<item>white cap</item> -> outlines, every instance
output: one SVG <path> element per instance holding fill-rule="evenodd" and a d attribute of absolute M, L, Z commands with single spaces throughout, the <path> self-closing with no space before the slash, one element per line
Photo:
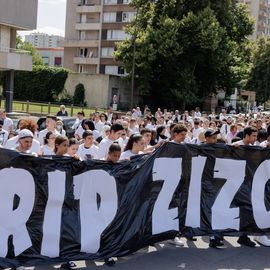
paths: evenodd
<path fill-rule="evenodd" d="M 19 131 L 18 135 L 18 139 L 22 139 L 28 137 L 34 138 L 32 137 L 34 137 L 32 132 L 30 130 L 26 129 L 23 129 Z"/>

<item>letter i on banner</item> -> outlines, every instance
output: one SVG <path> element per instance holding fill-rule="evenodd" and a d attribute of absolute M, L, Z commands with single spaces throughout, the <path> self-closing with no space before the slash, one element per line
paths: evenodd
<path fill-rule="evenodd" d="M 194 227 L 192 228 L 200 227 L 201 213 L 200 214 L 201 200 L 201 184 L 202 176 L 205 165 L 205 163 L 207 159 L 206 157 L 193 157 L 192 160 L 191 176 L 188 195 L 187 211 L 185 225 L 189 227 Z"/>
<path fill-rule="evenodd" d="M 45 256 L 54 257 L 59 257 L 60 244 L 61 222 L 62 212 L 62 208 L 65 196 L 65 192 L 66 174 L 65 172 L 58 171 L 48 172 L 48 191 L 49 195 L 45 211 L 43 227 L 43 236 L 41 250 L 41 254 Z"/>
<path fill-rule="evenodd" d="M 169 205 L 172 199 L 174 193 L 181 179 L 182 169 L 182 158 L 158 158 L 154 160 L 153 171 L 153 181 L 163 181 L 163 185 L 161 190 L 155 203 L 152 216 L 152 233 L 157 234 L 172 230 L 179 231 L 178 208 L 169 209 Z"/>
<path fill-rule="evenodd" d="M 26 227 L 26 223 L 30 216 L 34 206 L 35 196 L 35 184 L 32 175 L 27 171 L 23 169 L 9 168 L 0 171 L 0 218 L 0 257 L 6 257 L 8 250 L 8 239 L 10 235 L 13 235 L 13 241 L 15 256 L 17 256 L 27 249 L 31 247 L 32 243 Z M 13 204 L 15 195 L 17 195 L 20 199 L 18 207 L 15 210 Z"/>
<path fill-rule="evenodd" d="M 112 221 L 116 215 L 118 204 L 118 198 L 115 178 L 103 170 L 91 170 L 74 177 L 74 192 L 75 198 L 80 200 L 80 209 L 81 231 L 81 252 L 96 253 L 100 247 L 101 234 Z M 99 194 L 101 199 L 99 208 L 97 204 L 97 194 Z"/>
<path fill-rule="evenodd" d="M 260 229 L 265 229 L 270 227 L 270 212 L 266 210 L 265 201 L 265 186 L 268 181 L 269 181 L 270 177 L 270 160 L 266 160 L 260 164 L 255 173 L 252 185 L 252 193 L 251 195 L 253 211 L 254 218 L 257 225 Z"/>

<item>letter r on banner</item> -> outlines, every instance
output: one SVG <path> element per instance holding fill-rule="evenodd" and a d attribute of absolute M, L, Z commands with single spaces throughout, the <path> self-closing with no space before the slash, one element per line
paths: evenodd
<path fill-rule="evenodd" d="M 32 246 L 32 243 L 26 227 L 26 223 L 30 216 L 34 206 L 35 196 L 35 184 L 32 175 L 27 171 L 23 169 L 9 168 L 0 171 L 0 219 L 0 257 L 4 257 L 7 255 L 8 243 L 8 239 L 10 235 L 13 235 L 13 241 L 15 256 L 19 255 L 24 251 Z M 18 208 L 13 209 L 14 197 L 16 194 L 20 198 Z"/>
<path fill-rule="evenodd" d="M 154 206 L 152 217 L 152 233 L 157 234 L 168 231 L 173 230 L 179 231 L 178 208 L 169 209 L 169 205 L 172 199 L 174 193 L 179 183 L 181 178 L 182 168 L 182 158 L 156 158 L 154 162 L 153 169 L 153 181 L 163 181 L 163 185 L 159 195 Z"/>

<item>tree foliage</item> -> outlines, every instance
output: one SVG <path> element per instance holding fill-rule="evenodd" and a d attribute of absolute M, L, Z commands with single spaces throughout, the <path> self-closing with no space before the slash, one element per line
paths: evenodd
<path fill-rule="evenodd" d="M 247 83 L 247 89 L 250 90 L 255 91 L 257 100 L 261 103 L 266 101 L 270 99 L 270 39 L 260 38 L 254 45 L 253 49 L 252 66 L 249 79 Z"/>
<path fill-rule="evenodd" d="M 150 95 L 150 99 L 154 100 L 159 105 L 170 100 L 180 102 L 183 106 L 197 102 L 210 93 L 222 88 L 228 92 L 246 75 L 248 66 L 248 52 L 244 53 L 241 48 L 247 43 L 247 36 L 252 33 L 253 23 L 243 5 L 239 5 L 236 0 L 197 0 L 193 1 L 175 0 L 133 0 L 132 4 L 137 10 L 136 18 L 126 30 L 130 37 L 118 44 L 117 50 L 114 55 L 117 60 L 122 62 L 128 72 L 132 73 L 133 50 L 135 45 L 135 73 L 138 78 L 136 83 L 141 92 Z"/>
<path fill-rule="evenodd" d="M 85 89 L 83 84 L 82 83 L 78 83 L 80 84 L 76 85 L 74 94 L 73 99 L 73 104 L 76 105 L 83 105 L 85 100 Z"/>
<path fill-rule="evenodd" d="M 68 70 L 61 68 L 55 68 L 44 66 L 33 66 L 33 71 L 18 71 L 15 73 L 14 92 L 14 98 L 16 99 L 23 100 L 44 101 L 48 102 L 57 100 L 57 98 L 64 88 L 64 85 L 68 75 Z"/>
<path fill-rule="evenodd" d="M 24 50 L 30 52 L 31 55 L 33 60 L 33 65 L 44 65 L 42 58 L 38 52 L 36 48 L 32 47 L 34 46 L 28 42 L 24 41 L 22 41 L 22 39 L 18 34 L 16 37 L 16 48 L 20 50 Z"/>

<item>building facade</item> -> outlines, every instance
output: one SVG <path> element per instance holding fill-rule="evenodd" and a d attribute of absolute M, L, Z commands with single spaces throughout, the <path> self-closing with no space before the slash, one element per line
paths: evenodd
<path fill-rule="evenodd" d="M 43 33 L 32 33 L 30 34 L 25 36 L 25 41 L 26 41 L 33 45 L 33 47 L 38 48 L 58 48 L 60 47 L 60 43 L 63 39 L 64 41 L 64 37 L 56 35 L 50 35 Z"/>
<path fill-rule="evenodd" d="M 242 3 L 246 4 L 250 13 L 251 17 L 253 17 L 255 21 L 254 30 L 253 34 L 252 35 L 252 39 L 256 39 L 259 37 L 266 37 L 270 36 L 270 0 L 239 0 L 240 3 Z"/>
<path fill-rule="evenodd" d="M 37 16 L 37 10 L 38 0 L 1 0 L 0 3 L 0 70 L 32 70 L 32 58 L 27 52 L 16 50 L 16 30 L 31 30 L 36 28 Z"/>
<path fill-rule="evenodd" d="M 42 58 L 44 64 L 51 67 L 63 67 L 63 63 L 64 49 L 62 48 L 37 48 L 38 53 L 39 53 Z"/>
<path fill-rule="evenodd" d="M 27 52 L 16 49 L 16 31 L 21 30 L 31 30 L 36 29 L 37 19 L 37 14 L 38 0 L 1 0 L 0 3 L 0 71 L 4 71 L 6 74 L 5 92 L 6 94 L 6 111 L 8 112 L 12 111 L 13 92 L 14 84 L 14 72 L 17 70 L 32 71 L 32 56 Z"/>
<path fill-rule="evenodd" d="M 64 67 L 69 69 L 75 72 L 91 74 L 102 74 L 123 75 L 126 73 L 119 63 L 115 62 L 113 58 L 113 53 L 116 47 L 116 43 L 126 38 L 124 27 L 135 17 L 135 12 L 133 8 L 129 6 L 130 0 L 67 0 L 66 22 L 65 41 L 61 43 L 64 48 Z"/>

